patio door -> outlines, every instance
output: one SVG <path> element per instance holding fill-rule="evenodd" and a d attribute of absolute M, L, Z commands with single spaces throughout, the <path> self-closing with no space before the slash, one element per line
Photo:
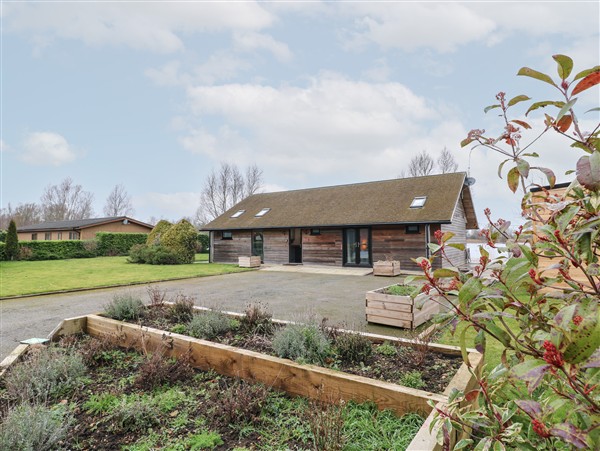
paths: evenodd
<path fill-rule="evenodd" d="M 261 262 L 264 262 L 264 246 L 263 235 L 262 231 L 252 231 L 252 256 L 261 256 Z"/>
<path fill-rule="evenodd" d="M 371 236 L 369 228 L 349 228 L 344 230 L 344 266 L 372 266 L 371 257 Z"/>

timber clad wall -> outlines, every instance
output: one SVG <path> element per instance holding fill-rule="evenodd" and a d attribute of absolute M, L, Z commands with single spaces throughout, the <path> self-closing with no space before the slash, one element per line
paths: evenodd
<path fill-rule="evenodd" d="M 372 227 L 372 254 L 373 262 L 380 261 L 384 261 L 388 259 L 400 261 L 400 268 L 403 270 L 419 270 L 419 267 L 410 258 L 424 257 L 426 250 L 426 236 L 425 225 L 421 224 L 419 227 L 419 233 L 409 234 L 405 233 L 405 226 Z"/>
<path fill-rule="evenodd" d="M 453 243 L 461 243 L 466 245 L 466 218 L 462 200 L 457 203 L 451 224 L 443 224 L 441 227 L 442 232 L 451 232 L 456 235 L 448 242 Z M 451 262 L 451 263 L 444 260 L 442 263 L 442 267 L 447 267 L 451 266 L 458 267 L 462 267 L 466 265 L 466 256 L 464 251 L 463 251 L 449 247 L 446 249 L 446 253 Z M 432 231 L 431 242 L 436 242 Z"/>
<path fill-rule="evenodd" d="M 235 230 L 237 231 L 233 231 L 231 240 L 222 240 L 221 231 L 214 232 L 214 237 L 213 254 L 214 262 L 221 263 L 233 263 L 237 264 L 239 256 L 251 256 L 251 232 L 249 231 Z"/>
<path fill-rule="evenodd" d="M 125 233 L 148 233 L 153 229 L 129 222 L 128 224 L 123 224 L 120 220 L 119 222 L 109 223 L 101 225 L 88 227 L 81 230 L 81 240 L 90 240 L 95 238 L 97 233 L 102 232 Z M 63 240 L 65 235 L 63 232 Z"/>
<path fill-rule="evenodd" d="M 343 234 L 341 229 L 321 229 L 321 234 L 313 236 L 309 234 L 307 229 L 302 229 L 303 236 L 302 243 L 302 256 L 304 264 L 320 264 L 342 266 L 343 248 L 342 242 L 343 238 Z"/>
<path fill-rule="evenodd" d="M 276 230 L 263 230 L 264 248 L 264 262 L 272 264 L 283 264 L 289 262 L 289 229 L 280 229 Z"/>

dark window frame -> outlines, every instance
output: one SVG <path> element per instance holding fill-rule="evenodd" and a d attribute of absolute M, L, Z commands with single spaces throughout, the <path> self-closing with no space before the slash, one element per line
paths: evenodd
<path fill-rule="evenodd" d="M 405 226 L 405 233 L 408 234 L 420 234 L 420 225 L 418 224 L 411 224 Z"/>
<path fill-rule="evenodd" d="M 321 235 L 321 229 L 319 228 L 311 228 L 310 231 L 310 235 L 313 236 L 317 236 Z"/>
<path fill-rule="evenodd" d="M 31 235 L 31 239 L 32 241 L 36 241 L 38 238 L 38 234 L 36 233 L 32 233 Z"/>
<path fill-rule="evenodd" d="M 232 240 L 233 238 L 233 232 L 231 231 L 222 231 L 221 234 L 221 240 Z"/>
<path fill-rule="evenodd" d="M 47 240 L 52 240 L 52 233 L 50 232 L 45 232 L 45 236 L 44 239 Z"/>

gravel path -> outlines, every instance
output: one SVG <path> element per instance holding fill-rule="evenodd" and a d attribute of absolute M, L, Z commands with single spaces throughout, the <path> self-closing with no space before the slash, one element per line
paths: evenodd
<path fill-rule="evenodd" d="M 383 278 L 370 276 L 355 276 L 255 271 L 233 274 L 159 283 L 154 285 L 172 295 L 180 292 L 194 297 L 198 305 L 233 311 L 243 311 L 244 306 L 250 301 L 262 301 L 268 304 L 276 319 L 302 320 L 302 316 L 312 310 L 319 318 L 326 317 L 335 323 L 344 322 L 349 326 L 361 328 L 372 332 L 398 336 L 402 331 L 390 327 L 369 325 L 365 323 L 364 300 L 366 291 L 399 282 L 399 278 Z M 137 293 L 146 303 L 147 297 L 147 285 L 135 286 L 31 297 L 0 301 L 0 360 L 10 353 L 17 345 L 20 340 L 36 337 L 46 337 L 62 319 L 102 311 L 103 305 L 110 301 L 116 293 Z"/>

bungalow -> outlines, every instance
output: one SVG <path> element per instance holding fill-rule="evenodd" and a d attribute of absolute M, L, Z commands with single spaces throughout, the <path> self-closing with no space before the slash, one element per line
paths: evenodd
<path fill-rule="evenodd" d="M 210 232 L 210 262 L 237 263 L 239 256 L 259 255 L 265 264 L 314 264 L 340 266 L 360 266 L 371 267 L 374 261 L 389 259 L 399 260 L 403 269 L 418 269 L 410 259 L 430 254 L 428 246 L 437 230 L 455 232 L 454 242 L 466 243 L 466 229 L 478 228 L 470 190 L 466 183 L 466 173 L 446 174 L 270 193 L 256 194 L 245 199 L 206 225 L 201 229 Z M 449 248 L 449 256 L 454 267 L 466 265 L 466 253 Z"/>
<path fill-rule="evenodd" d="M 98 232 L 142 233 L 148 233 L 152 230 L 153 226 L 125 216 L 119 216 L 117 217 L 93 218 L 87 219 L 45 222 L 26 226 L 18 227 L 17 231 L 19 241 L 40 240 L 87 240 L 94 239 Z"/>

